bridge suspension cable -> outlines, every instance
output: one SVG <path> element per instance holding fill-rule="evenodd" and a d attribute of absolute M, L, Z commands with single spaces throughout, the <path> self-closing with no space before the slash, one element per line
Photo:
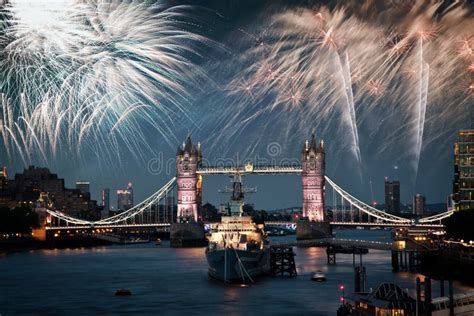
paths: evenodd
<path fill-rule="evenodd" d="M 142 213 L 158 202 L 166 196 L 168 192 L 172 190 L 176 183 L 176 177 L 174 177 L 157 191 L 149 197 L 135 206 L 126 211 L 116 215 L 103 219 L 96 221 L 89 221 L 80 219 L 70 216 L 58 211 L 46 210 L 49 214 L 55 217 L 68 223 L 79 225 L 88 225 L 92 226 L 97 225 L 109 225 L 124 222 Z"/>
<path fill-rule="evenodd" d="M 427 217 L 423 218 L 418 221 L 420 223 L 429 223 L 433 222 L 440 221 L 453 215 L 454 211 L 454 209 L 451 209 L 447 211 L 442 213 L 437 214 Z"/>
<path fill-rule="evenodd" d="M 359 200 L 344 190 L 340 187 L 327 176 L 325 176 L 327 183 L 343 198 L 347 201 L 354 207 L 365 213 L 378 219 L 384 221 L 392 223 L 410 223 L 412 220 L 393 215 L 377 209 Z"/>

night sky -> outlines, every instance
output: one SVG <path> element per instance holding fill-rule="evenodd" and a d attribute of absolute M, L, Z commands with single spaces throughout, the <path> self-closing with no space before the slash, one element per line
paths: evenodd
<path fill-rule="evenodd" d="M 208 42 L 196 44 L 199 54 L 183 53 L 190 63 L 181 70 L 199 78 L 194 82 L 182 82 L 188 95 L 176 99 L 184 110 L 177 110 L 170 100 L 159 100 L 160 104 L 169 109 L 167 113 L 153 112 L 151 119 L 142 120 L 149 112 L 133 112 L 123 124 L 130 124 L 110 150 L 106 139 L 99 142 L 87 139 L 79 155 L 75 150 L 75 144 L 64 141 L 57 148 L 56 155 L 46 162 L 34 153 L 25 161 L 20 158 L 17 150 L 3 141 L 0 147 L 0 164 L 6 164 L 11 176 L 28 164 L 47 166 L 65 180 L 68 187 L 74 187 L 75 181 L 86 180 L 91 182 L 92 197 L 99 199 L 100 190 L 107 187 L 114 191 L 133 182 L 136 202 L 146 198 L 174 175 L 174 156 L 178 145 L 190 134 L 194 142 L 201 141 L 203 154 L 210 164 L 220 163 L 220 158 L 227 158 L 235 162 L 254 161 L 277 164 L 288 159 L 299 159 L 303 142 L 314 134 L 325 141 L 327 174 L 345 189 L 366 202 L 371 200 L 370 182 L 372 181 L 375 201 L 383 202 L 384 177 L 401 181 L 401 202 L 411 203 L 414 193 L 426 195 L 428 203 L 443 203 L 452 191 L 453 167 L 453 144 L 458 130 L 473 128 L 474 93 L 463 88 L 464 83 L 472 82 L 474 55 L 454 57 L 464 53 L 462 39 L 467 38 L 467 45 L 474 45 L 473 21 L 471 4 L 461 2 L 454 6 L 449 1 L 433 5 L 420 1 L 220 1 L 167 1 L 165 6 L 192 4 L 191 13 L 194 18 L 186 18 L 192 31 L 206 38 Z M 246 198 L 258 208 L 275 209 L 301 205 L 301 185 L 299 176 L 254 176 L 244 177 L 246 186 L 258 186 L 258 192 Z M 230 184 L 227 176 L 213 176 L 204 179 L 204 200 L 216 204 L 225 202 L 229 197 L 217 191 Z M 355 122 L 350 120 L 350 98 L 332 90 L 336 81 L 345 78 L 336 66 L 339 61 L 342 69 L 350 64 Z M 420 137 L 419 105 L 424 81 L 409 83 L 408 66 L 427 74 L 426 115 L 422 121 L 423 131 Z M 408 47 L 399 55 L 391 54 L 388 43 L 356 37 L 370 37 L 371 29 L 389 42 L 399 41 Z M 434 31 L 418 42 L 410 37 L 418 25 L 428 25 Z M 10 89 L 4 79 L 1 89 L 14 100 L 20 89 Z M 298 82 L 286 92 L 281 92 L 290 85 L 285 82 L 290 73 L 296 73 Z M 127 140 L 135 137 L 149 146 L 127 147 Z M 3 38 L 3 52 L 0 58 L 6 59 L 6 48 L 12 40 Z M 337 44 L 333 48 L 325 46 L 333 33 Z M 448 41 L 458 31 L 458 27 L 468 33 Z M 424 48 L 422 59 L 418 66 L 417 51 Z M 5 73 L 11 66 L 5 61 L 0 68 Z M 158 125 L 167 125 L 164 132 L 156 131 Z M 114 192 L 111 196 L 111 205 L 117 204 Z M 155 89 L 166 89 L 161 85 L 154 82 Z M 134 57 L 115 55 L 117 59 Z M 451 74 L 444 67 L 454 68 Z M 36 151 L 35 146 L 24 150 Z"/>

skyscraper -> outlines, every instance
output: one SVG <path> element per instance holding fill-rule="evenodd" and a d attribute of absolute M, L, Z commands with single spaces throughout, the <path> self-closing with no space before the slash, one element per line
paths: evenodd
<path fill-rule="evenodd" d="M 121 190 L 117 190 L 117 196 L 118 200 L 117 205 L 117 210 L 121 211 L 125 211 L 133 207 L 134 206 L 133 197 L 133 191 L 132 184 L 133 183 L 129 182 L 127 188 Z"/>
<path fill-rule="evenodd" d="M 105 211 L 109 211 L 110 209 L 110 189 L 108 188 L 106 188 L 102 190 L 101 198 L 102 202 L 101 204 L 104 208 Z"/>
<path fill-rule="evenodd" d="M 81 193 L 85 194 L 90 193 L 90 182 L 84 181 L 77 181 L 76 184 L 76 189 L 80 190 L 81 192 Z"/>
<path fill-rule="evenodd" d="M 420 194 L 416 194 L 413 198 L 413 206 L 412 204 L 413 210 L 413 214 L 417 216 L 423 216 L 425 211 L 426 198 L 422 195 Z"/>
<path fill-rule="evenodd" d="M 458 134 L 458 140 L 454 146 L 454 170 L 453 193 L 453 198 L 456 210 L 468 210 L 466 209 L 474 210 L 474 130 L 461 130 Z"/>
<path fill-rule="evenodd" d="M 395 214 L 399 214 L 400 212 L 400 182 L 398 181 L 389 181 L 388 178 L 385 178 L 385 211 L 389 213 Z"/>

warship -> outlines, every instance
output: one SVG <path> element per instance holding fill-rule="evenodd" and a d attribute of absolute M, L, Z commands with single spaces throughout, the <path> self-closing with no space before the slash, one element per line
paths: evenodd
<path fill-rule="evenodd" d="M 253 221 L 251 216 L 245 215 L 243 211 L 244 199 L 244 193 L 249 191 L 243 188 L 240 174 L 233 174 L 232 181 L 232 189 L 227 189 L 227 192 L 231 192 L 232 196 L 227 209 L 227 214 L 223 215 L 221 221 L 213 228 L 206 251 L 206 256 L 209 266 L 209 275 L 214 278 L 226 282 L 245 282 L 249 281 L 253 282 L 253 278 L 269 271 L 270 251 L 269 241 L 263 229 L 264 225 L 258 225 Z"/>

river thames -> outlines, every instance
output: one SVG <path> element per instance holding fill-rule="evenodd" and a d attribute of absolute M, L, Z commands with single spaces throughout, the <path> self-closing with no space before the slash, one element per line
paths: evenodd
<path fill-rule="evenodd" d="M 291 314 L 334 315 L 340 303 L 339 284 L 345 284 L 349 293 L 353 288 L 352 255 L 337 254 L 337 265 L 328 266 L 325 248 L 295 248 L 298 276 L 294 278 L 288 277 L 262 277 L 250 286 L 234 285 L 224 285 L 208 278 L 204 248 L 184 249 L 169 248 L 169 241 L 160 246 L 149 244 L 72 249 L 39 250 L 0 255 L 0 315 L 105 315 L 128 314 L 141 315 L 164 314 L 177 314 L 208 315 L 213 314 L 244 315 L 261 314 L 284 315 Z M 417 273 L 391 273 L 391 252 L 370 250 L 362 259 L 367 269 L 368 288 L 375 288 L 380 282 L 395 282 L 414 295 L 414 284 Z M 389 241 L 389 231 L 374 231 L 340 230 L 337 237 Z M 312 273 L 317 270 L 323 270 L 327 277 L 327 282 L 316 283 L 309 280 Z M 130 289 L 134 295 L 128 297 L 115 297 L 114 292 L 120 288 Z M 474 290 L 455 282 L 455 293 Z M 438 282 L 433 282 L 434 298 L 439 294 Z M 294 239 L 295 235 L 277 238 L 279 242 L 284 239 Z"/>

